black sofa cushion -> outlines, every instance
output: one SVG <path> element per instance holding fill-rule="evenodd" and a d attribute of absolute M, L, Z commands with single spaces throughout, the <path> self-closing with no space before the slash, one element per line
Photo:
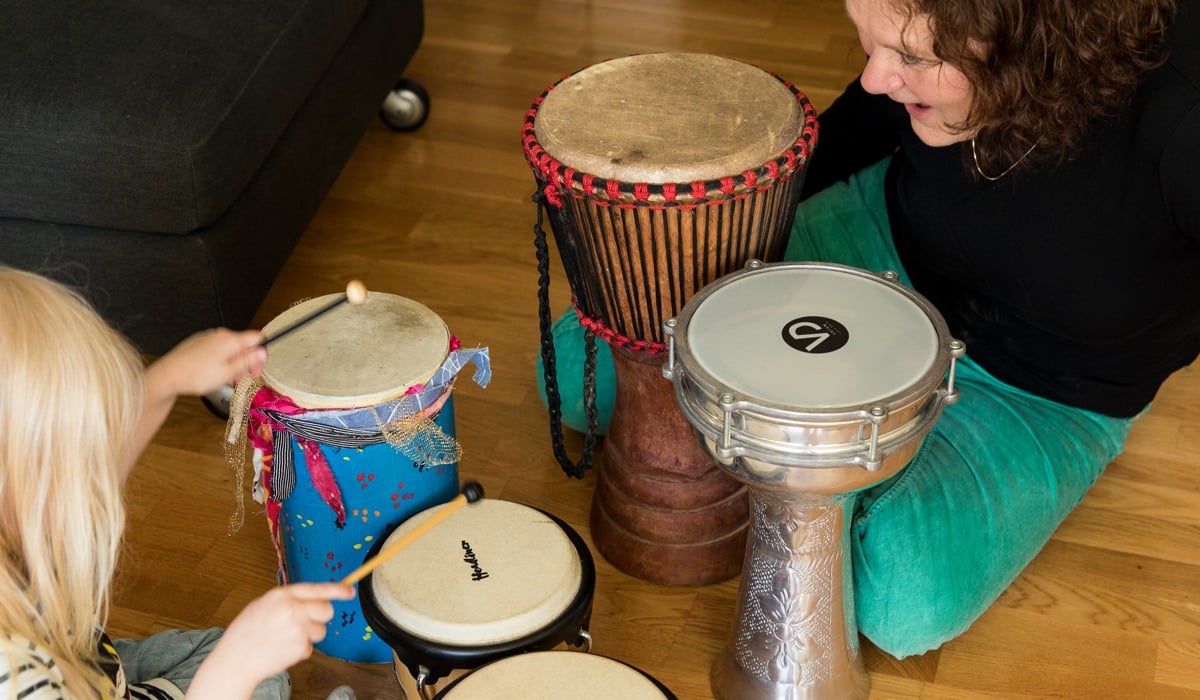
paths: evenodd
<path fill-rule="evenodd" d="M 0 263 L 40 272 L 80 289 L 106 318 L 147 354 L 160 355 L 190 333 L 216 325 L 244 328 L 251 322 L 274 279 L 371 121 L 377 118 L 380 105 L 417 50 L 423 33 L 423 0 L 370 0 L 361 18 L 311 87 L 298 110 L 230 206 L 212 224 L 182 235 L 0 216 Z M 44 0 L 21 0 L 0 4 L 0 19 L 17 5 L 44 4 Z M 0 151 L 21 145 L 5 136 Z M 207 13 L 205 3 L 194 3 L 191 12 Z M 0 79 L 12 67 L 0 65 Z M 0 80 L 0 98 L 7 91 Z M 327 5 L 344 0 L 322 0 Z"/>
<path fill-rule="evenodd" d="M 4 12 L 4 39 L 0 46 L 0 213 L 1 217 L 126 230 L 181 234 L 211 225 L 241 193 L 362 17 L 369 0 L 204 0 L 123 0 L 119 2 L 61 0 L 7 3 Z"/>

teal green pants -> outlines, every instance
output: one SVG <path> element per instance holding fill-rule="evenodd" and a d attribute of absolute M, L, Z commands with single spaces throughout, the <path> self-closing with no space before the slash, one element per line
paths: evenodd
<path fill-rule="evenodd" d="M 957 368 L 958 402 L 947 407 L 907 467 L 892 479 L 862 493 L 852 516 L 851 541 L 856 610 L 860 630 L 875 644 L 895 657 L 924 653 L 965 632 L 1034 557 L 1112 459 L 1120 452 L 1133 420 L 1108 417 L 1040 398 L 995 379 L 970 359 L 970 346 Z M 894 270 L 908 283 L 892 242 L 883 189 L 886 160 L 806 201 L 799 209 L 785 256 L 786 260 L 835 262 L 875 271 Z"/>
<path fill-rule="evenodd" d="M 1048 401 L 1000 382 L 970 360 L 970 347 L 957 366 L 958 402 L 947 407 L 906 468 L 896 476 L 859 494 L 851 515 L 851 547 L 856 615 L 859 628 L 877 647 L 898 658 L 926 652 L 965 632 L 1029 563 L 1122 447 L 1133 420 L 1113 418 Z M 892 243 L 883 190 L 886 160 L 807 200 L 799 207 L 785 256 L 786 260 L 835 262 L 878 272 L 892 269 L 908 282 Z M 554 331 L 558 350 L 581 347 L 580 325 L 560 320 Z M 559 379 L 565 405 L 581 388 L 560 372 Z"/>

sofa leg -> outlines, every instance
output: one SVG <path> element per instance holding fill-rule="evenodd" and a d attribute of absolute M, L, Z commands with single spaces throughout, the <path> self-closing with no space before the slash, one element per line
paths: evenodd
<path fill-rule="evenodd" d="M 408 79 L 401 79 L 386 97 L 380 110 L 380 115 L 387 124 L 397 131 L 411 131 L 421 127 L 428 117 L 430 106 L 430 96 L 423 86 L 416 82 Z"/>
<path fill-rule="evenodd" d="M 201 396 L 201 401 L 214 415 L 223 420 L 228 420 L 230 411 L 230 404 L 234 390 L 233 386 L 225 385 L 216 390 L 205 395 Z"/>

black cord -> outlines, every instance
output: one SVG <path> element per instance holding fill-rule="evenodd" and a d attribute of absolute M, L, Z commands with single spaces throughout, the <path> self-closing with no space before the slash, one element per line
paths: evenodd
<path fill-rule="evenodd" d="M 539 283 L 538 295 L 539 307 L 540 350 L 543 363 L 544 379 L 548 408 L 553 452 L 559 464 L 568 476 L 581 479 L 592 465 L 598 429 L 598 413 L 596 407 L 596 339 L 590 329 L 584 328 L 585 353 L 583 398 L 587 423 L 582 454 L 579 463 L 573 462 L 566 453 L 562 423 L 561 397 L 558 387 L 556 365 L 556 356 L 551 325 L 551 313 L 549 299 L 550 269 L 549 252 L 543 225 L 543 209 L 546 205 L 544 196 L 539 192 L 532 196 L 537 210 L 537 219 L 534 229 L 534 239 L 538 263 Z"/>

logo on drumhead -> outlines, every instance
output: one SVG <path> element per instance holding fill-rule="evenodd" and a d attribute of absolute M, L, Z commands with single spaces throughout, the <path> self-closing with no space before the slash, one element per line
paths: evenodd
<path fill-rule="evenodd" d="M 488 578 L 489 574 L 480 565 L 474 551 L 468 541 L 462 539 L 461 546 L 464 552 L 463 561 L 467 563 L 471 569 L 471 580 L 478 581 Z"/>
<path fill-rule="evenodd" d="M 789 321 L 782 329 L 783 340 L 794 349 L 808 354 L 822 354 L 836 351 L 847 344 L 849 337 L 848 329 L 835 319 L 819 316 L 806 316 Z"/>

